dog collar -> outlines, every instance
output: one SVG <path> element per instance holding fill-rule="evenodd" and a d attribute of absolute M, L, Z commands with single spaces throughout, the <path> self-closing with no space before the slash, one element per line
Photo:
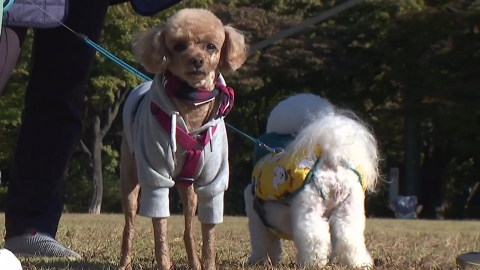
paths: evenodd
<path fill-rule="evenodd" d="M 162 82 L 166 91 L 168 95 L 189 103 L 192 103 L 196 105 L 199 105 L 213 100 L 220 92 L 217 88 L 212 91 L 204 88 L 194 88 L 189 85 L 185 82 L 181 80 L 176 76 L 169 72 L 165 72 L 163 75 Z"/>
<path fill-rule="evenodd" d="M 222 103 L 219 109 L 219 115 L 224 116 L 230 111 L 233 106 L 234 98 L 234 90 L 231 88 L 226 86 L 218 80 L 218 75 L 215 82 L 215 89 L 211 91 L 205 88 L 194 88 L 189 85 L 185 82 L 181 80 L 176 76 L 169 72 L 165 72 L 162 76 L 162 83 L 167 95 L 174 97 L 185 102 L 191 103 L 197 106 L 198 105 L 214 100 L 219 94 L 223 94 L 223 98 Z"/>

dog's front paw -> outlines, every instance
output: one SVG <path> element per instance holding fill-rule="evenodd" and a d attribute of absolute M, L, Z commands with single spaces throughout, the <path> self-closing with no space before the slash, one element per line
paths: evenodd
<path fill-rule="evenodd" d="M 302 269 L 316 269 L 325 267 L 329 262 L 329 259 L 327 258 L 322 259 L 316 258 L 312 258 L 308 259 L 303 258 L 298 260 L 298 266 Z"/>
<path fill-rule="evenodd" d="M 357 269 L 365 269 L 363 270 L 373 269 L 374 265 L 373 263 L 371 264 L 366 264 L 354 265 L 353 267 Z"/>
<path fill-rule="evenodd" d="M 374 266 L 374 262 L 372 258 L 368 255 L 353 261 L 355 262 L 351 265 L 353 268 L 360 269 L 372 269 Z"/>

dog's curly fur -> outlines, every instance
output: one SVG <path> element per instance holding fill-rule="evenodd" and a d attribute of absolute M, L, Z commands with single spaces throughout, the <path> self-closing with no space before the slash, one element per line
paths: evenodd
<path fill-rule="evenodd" d="M 361 167 L 366 190 L 375 191 L 378 175 L 378 156 L 377 143 L 374 136 L 363 122 L 352 111 L 336 109 L 326 100 L 311 94 L 301 94 L 287 98 L 271 111 L 268 121 L 268 132 L 289 133 L 298 133 L 293 141 L 286 147 L 285 151 L 299 153 L 311 151 L 317 144 L 323 148 L 321 161 L 313 175 L 313 180 L 297 195 L 292 198 L 287 205 L 267 201 L 263 204 L 267 221 L 284 234 L 292 236 L 297 248 L 297 262 L 300 266 L 309 267 L 324 266 L 337 255 L 340 263 L 352 267 L 373 267 L 373 261 L 366 248 L 364 234 L 365 225 L 364 192 L 356 174 L 342 165 L 342 159 Z M 245 205 L 248 218 L 252 251 L 248 260 L 249 264 L 266 263 L 269 256 L 274 265 L 280 261 L 282 250 L 281 242 L 260 220 L 253 208 L 254 194 L 250 183 L 244 191 Z M 287 114 L 291 121 L 277 121 Z"/>
<path fill-rule="evenodd" d="M 169 18 L 164 27 L 155 27 L 137 35 L 132 39 L 133 51 L 136 59 L 148 71 L 155 74 L 160 74 L 166 70 L 195 88 L 205 88 L 211 90 L 215 89 L 215 80 L 217 72 L 227 73 L 236 71 L 246 60 L 248 49 L 244 36 L 237 30 L 231 26 L 225 25 L 210 11 L 202 9 L 182 9 Z M 134 225 L 140 191 L 135 160 L 124 137 L 121 153 L 121 188 L 122 202 L 125 218 L 120 265 L 120 269 L 131 269 Z M 197 198 L 192 186 L 188 188 L 178 187 L 184 209 L 185 221 L 184 240 L 190 269 L 215 270 L 214 229 L 214 224 L 202 224 L 203 247 L 201 264 L 196 251 L 195 234 L 193 228 L 193 220 L 197 207 Z M 172 97 L 173 103 L 184 120 L 189 131 L 195 130 L 202 126 L 210 117 L 217 101 L 208 102 L 197 106 Z M 165 218 L 153 218 L 153 222 L 155 242 L 155 253 L 159 270 L 167 270 L 171 268 L 167 237 L 167 223 Z M 199 61 L 202 65 L 196 65 Z"/>
<path fill-rule="evenodd" d="M 144 66 L 147 71 L 157 74 L 167 70 L 167 69 L 175 75 L 189 83 L 193 87 L 205 87 L 203 80 L 186 75 L 187 72 L 192 71 L 192 66 L 191 62 L 192 57 L 202 57 L 205 61 L 205 72 L 208 74 L 213 73 L 219 68 L 225 73 L 233 72 L 239 68 L 245 61 L 247 56 L 247 46 L 243 34 L 231 26 L 225 25 L 210 11 L 202 9 L 183 9 L 175 14 L 167 20 L 165 27 L 161 28 L 156 27 L 135 36 L 132 41 L 135 58 Z M 205 49 L 208 42 L 216 46 L 216 50 L 212 53 Z"/>

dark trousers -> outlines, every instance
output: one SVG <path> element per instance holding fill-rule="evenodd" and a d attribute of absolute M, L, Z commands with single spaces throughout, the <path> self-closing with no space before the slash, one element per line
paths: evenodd
<path fill-rule="evenodd" d="M 64 200 L 64 180 L 70 157 L 82 134 L 82 118 L 84 111 L 84 95 L 89 74 L 95 55 L 95 51 L 73 34 L 63 27 L 48 29 L 38 29 L 34 31 L 33 49 L 31 58 L 32 67 L 25 97 L 25 105 L 22 115 L 22 121 L 11 175 L 8 186 L 6 210 L 6 238 L 14 237 L 29 232 L 41 232 L 55 236 L 63 208 Z M 109 3 L 109 0 L 70 0 L 69 12 L 65 24 L 75 31 L 87 35 L 94 43 L 99 41 Z M 16 28 L 15 31 L 22 37 L 28 29 Z"/>

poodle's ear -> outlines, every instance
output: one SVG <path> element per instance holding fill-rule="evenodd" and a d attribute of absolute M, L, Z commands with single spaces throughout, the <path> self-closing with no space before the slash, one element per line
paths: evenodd
<path fill-rule="evenodd" d="M 221 57 L 220 67 L 223 72 L 227 73 L 235 71 L 243 65 L 246 59 L 248 51 L 247 52 L 248 47 L 246 43 L 244 35 L 236 29 L 230 26 L 225 26 L 225 40 L 224 44 L 222 48 Z"/>
<path fill-rule="evenodd" d="M 168 63 L 169 59 L 169 55 L 168 50 L 166 46 L 165 39 L 165 33 L 160 29 L 155 27 L 145 32 L 138 34 L 133 37 L 132 42 L 133 52 L 136 60 L 149 72 L 154 74 L 158 74 L 166 70 Z"/>

